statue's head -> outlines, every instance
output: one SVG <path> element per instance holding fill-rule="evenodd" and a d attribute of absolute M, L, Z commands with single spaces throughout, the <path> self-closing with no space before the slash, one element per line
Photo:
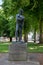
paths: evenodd
<path fill-rule="evenodd" d="M 20 8 L 19 10 L 19 14 L 22 15 L 23 13 L 23 9 Z"/>

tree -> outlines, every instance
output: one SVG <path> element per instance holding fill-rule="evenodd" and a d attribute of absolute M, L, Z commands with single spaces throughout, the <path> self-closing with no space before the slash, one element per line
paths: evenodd
<path fill-rule="evenodd" d="M 20 7 L 23 8 L 24 8 L 24 7 L 29 5 L 29 2 L 27 2 L 31 0 L 24 0 L 26 1 L 20 0 L 22 1 L 18 0 L 2 0 L 4 1 L 2 6 L 4 10 L 6 17 L 7 18 L 13 15 L 13 16 L 17 15 L 14 13 L 18 13 L 17 12 Z M 10 27 L 10 31 L 13 31 L 11 29 L 11 25 Z M 10 22 L 9 23 L 12 25 Z M 9 3 L 8 4 L 8 2 L 9 2 Z M 13 3 L 13 4 L 12 5 L 12 3 Z M 19 5 L 19 3 L 20 3 L 20 4 Z M 16 12 L 16 10 L 17 10 L 17 11 Z M 14 20 L 14 22 L 15 22 L 15 21 Z M 13 22 L 12 21 L 12 23 L 13 23 Z M 12 33 L 11 32 L 11 34 L 12 34 Z"/>
<path fill-rule="evenodd" d="M 15 21 L 14 23 L 15 20 L 13 16 L 10 16 L 9 19 L 9 24 L 8 22 L 9 27 L 10 35 L 9 33 L 10 41 L 11 42 L 12 41 L 12 37 L 16 36 L 15 35 Z"/>
<path fill-rule="evenodd" d="M 0 9 L 0 36 L 3 36 L 5 33 L 6 32 L 8 31 L 8 22 L 5 17 L 3 10 Z"/>
<path fill-rule="evenodd" d="M 31 25 L 34 28 L 35 34 L 34 39 L 36 35 L 36 32 L 38 25 L 41 24 L 39 23 L 40 17 L 42 19 L 43 15 L 42 14 L 43 14 L 43 4 L 42 3 L 43 1 L 42 0 L 39 1 L 39 0 L 25 0 L 24 2 L 23 0 L 3 0 L 3 4 L 2 6 L 4 10 L 4 13 L 5 13 L 7 19 L 9 19 L 10 16 L 13 16 L 15 20 L 15 16 L 18 11 L 19 8 L 23 8 L 24 11 L 24 15 L 25 15 L 25 21 L 24 21 L 24 31 L 25 33 L 24 34 L 25 34 L 25 37 L 27 38 L 27 35 L 29 31 L 31 29 Z M 9 27 L 10 31 L 12 31 Z M 31 21 L 34 20 L 34 22 Z M 10 27 L 13 25 L 11 24 L 11 26 Z M 14 22 L 16 21 L 14 20 Z M 33 16 L 31 17 L 31 16 Z M 33 25 L 33 24 L 35 24 Z M 26 31 L 28 31 L 26 32 Z M 34 18 L 33 18 L 34 17 Z M 36 20 L 36 21 L 35 20 Z M 38 21 L 38 22 L 37 22 Z M 10 22 L 9 22 L 10 23 Z M 40 28 L 41 29 L 41 28 Z M 41 31 L 40 31 L 41 32 Z M 12 33 L 11 33 L 12 34 Z M 40 33 L 41 34 L 41 33 Z M 41 36 L 41 35 L 40 36 Z M 41 38 L 41 37 L 40 37 Z"/>
<path fill-rule="evenodd" d="M 42 42 L 43 38 L 42 36 L 43 32 L 42 33 L 43 29 L 42 30 L 43 23 L 43 0 L 39 0 L 41 1 L 38 0 L 39 7 L 39 14 L 40 12 L 39 17 L 39 24 L 40 36 L 40 41 L 39 39 L 40 43 L 43 43 L 43 40 Z"/>

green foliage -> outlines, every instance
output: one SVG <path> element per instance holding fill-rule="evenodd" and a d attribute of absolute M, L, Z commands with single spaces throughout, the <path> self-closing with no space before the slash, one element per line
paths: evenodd
<path fill-rule="evenodd" d="M 2 36 L 3 35 L 6 30 L 7 32 L 8 24 L 7 25 L 8 22 L 5 18 L 5 16 L 3 10 L 0 10 L 0 36 Z"/>
<path fill-rule="evenodd" d="M 6 19 L 8 22 L 8 23 L 9 24 L 5 23 L 8 24 L 4 27 L 7 28 L 7 26 L 8 25 L 8 32 L 5 33 L 8 33 L 9 31 L 9 36 L 14 36 L 15 28 L 15 23 L 16 25 L 15 21 L 17 21 L 15 19 L 16 15 L 18 12 L 19 8 L 23 8 L 24 12 L 25 19 L 24 24 L 24 32 L 27 33 L 31 30 L 35 29 L 36 27 L 36 32 L 38 30 L 39 22 L 40 17 L 43 17 L 43 0 L 24 0 L 26 1 L 22 0 L 3 0 L 3 4 L 2 5 L 4 13 L 4 15 Z M 10 17 L 13 16 L 13 18 L 11 20 Z M 0 25 L 0 27 L 2 23 L 1 21 Z M 2 25 L 1 29 L 3 27 Z M 0 18 L 0 20 L 1 20 L 1 19 Z M 4 24 L 3 23 L 3 25 L 4 25 Z M 3 30 L 2 29 L 2 31 L 3 31 Z M 1 34 L 2 34 L 2 33 L 1 32 Z"/>
<path fill-rule="evenodd" d="M 9 19 L 9 21 L 8 25 L 9 25 L 10 37 L 15 36 L 15 20 L 13 16 L 9 17 L 12 19 Z"/>

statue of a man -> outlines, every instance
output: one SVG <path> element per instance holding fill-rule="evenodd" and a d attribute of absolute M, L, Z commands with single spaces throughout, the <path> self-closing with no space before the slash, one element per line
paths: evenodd
<path fill-rule="evenodd" d="M 21 9 L 20 9 L 18 14 L 16 14 L 16 41 L 20 41 L 22 40 L 22 30 L 24 22 L 24 16 L 21 14 L 23 14 L 23 10 Z M 18 39 L 19 36 L 19 40 Z"/>

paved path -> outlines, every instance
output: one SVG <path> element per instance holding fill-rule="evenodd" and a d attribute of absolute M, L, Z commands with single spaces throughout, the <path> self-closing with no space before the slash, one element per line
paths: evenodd
<path fill-rule="evenodd" d="M 39 61 L 40 63 L 40 65 L 43 65 L 43 53 L 28 53 L 28 56 L 29 60 L 34 61 Z"/>
<path fill-rule="evenodd" d="M 26 61 L 8 61 L 8 53 L 0 53 L 0 65 L 40 65 L 37 59 L 36 58 L 37 54 L 33 54 L 29 53 L 28 56 L 28 60 Z M 39 55 L 40 55 L 40 54 L 39 53 Z M 39 59 L 39 61 L 40 61 L 40 60 Z"/>

